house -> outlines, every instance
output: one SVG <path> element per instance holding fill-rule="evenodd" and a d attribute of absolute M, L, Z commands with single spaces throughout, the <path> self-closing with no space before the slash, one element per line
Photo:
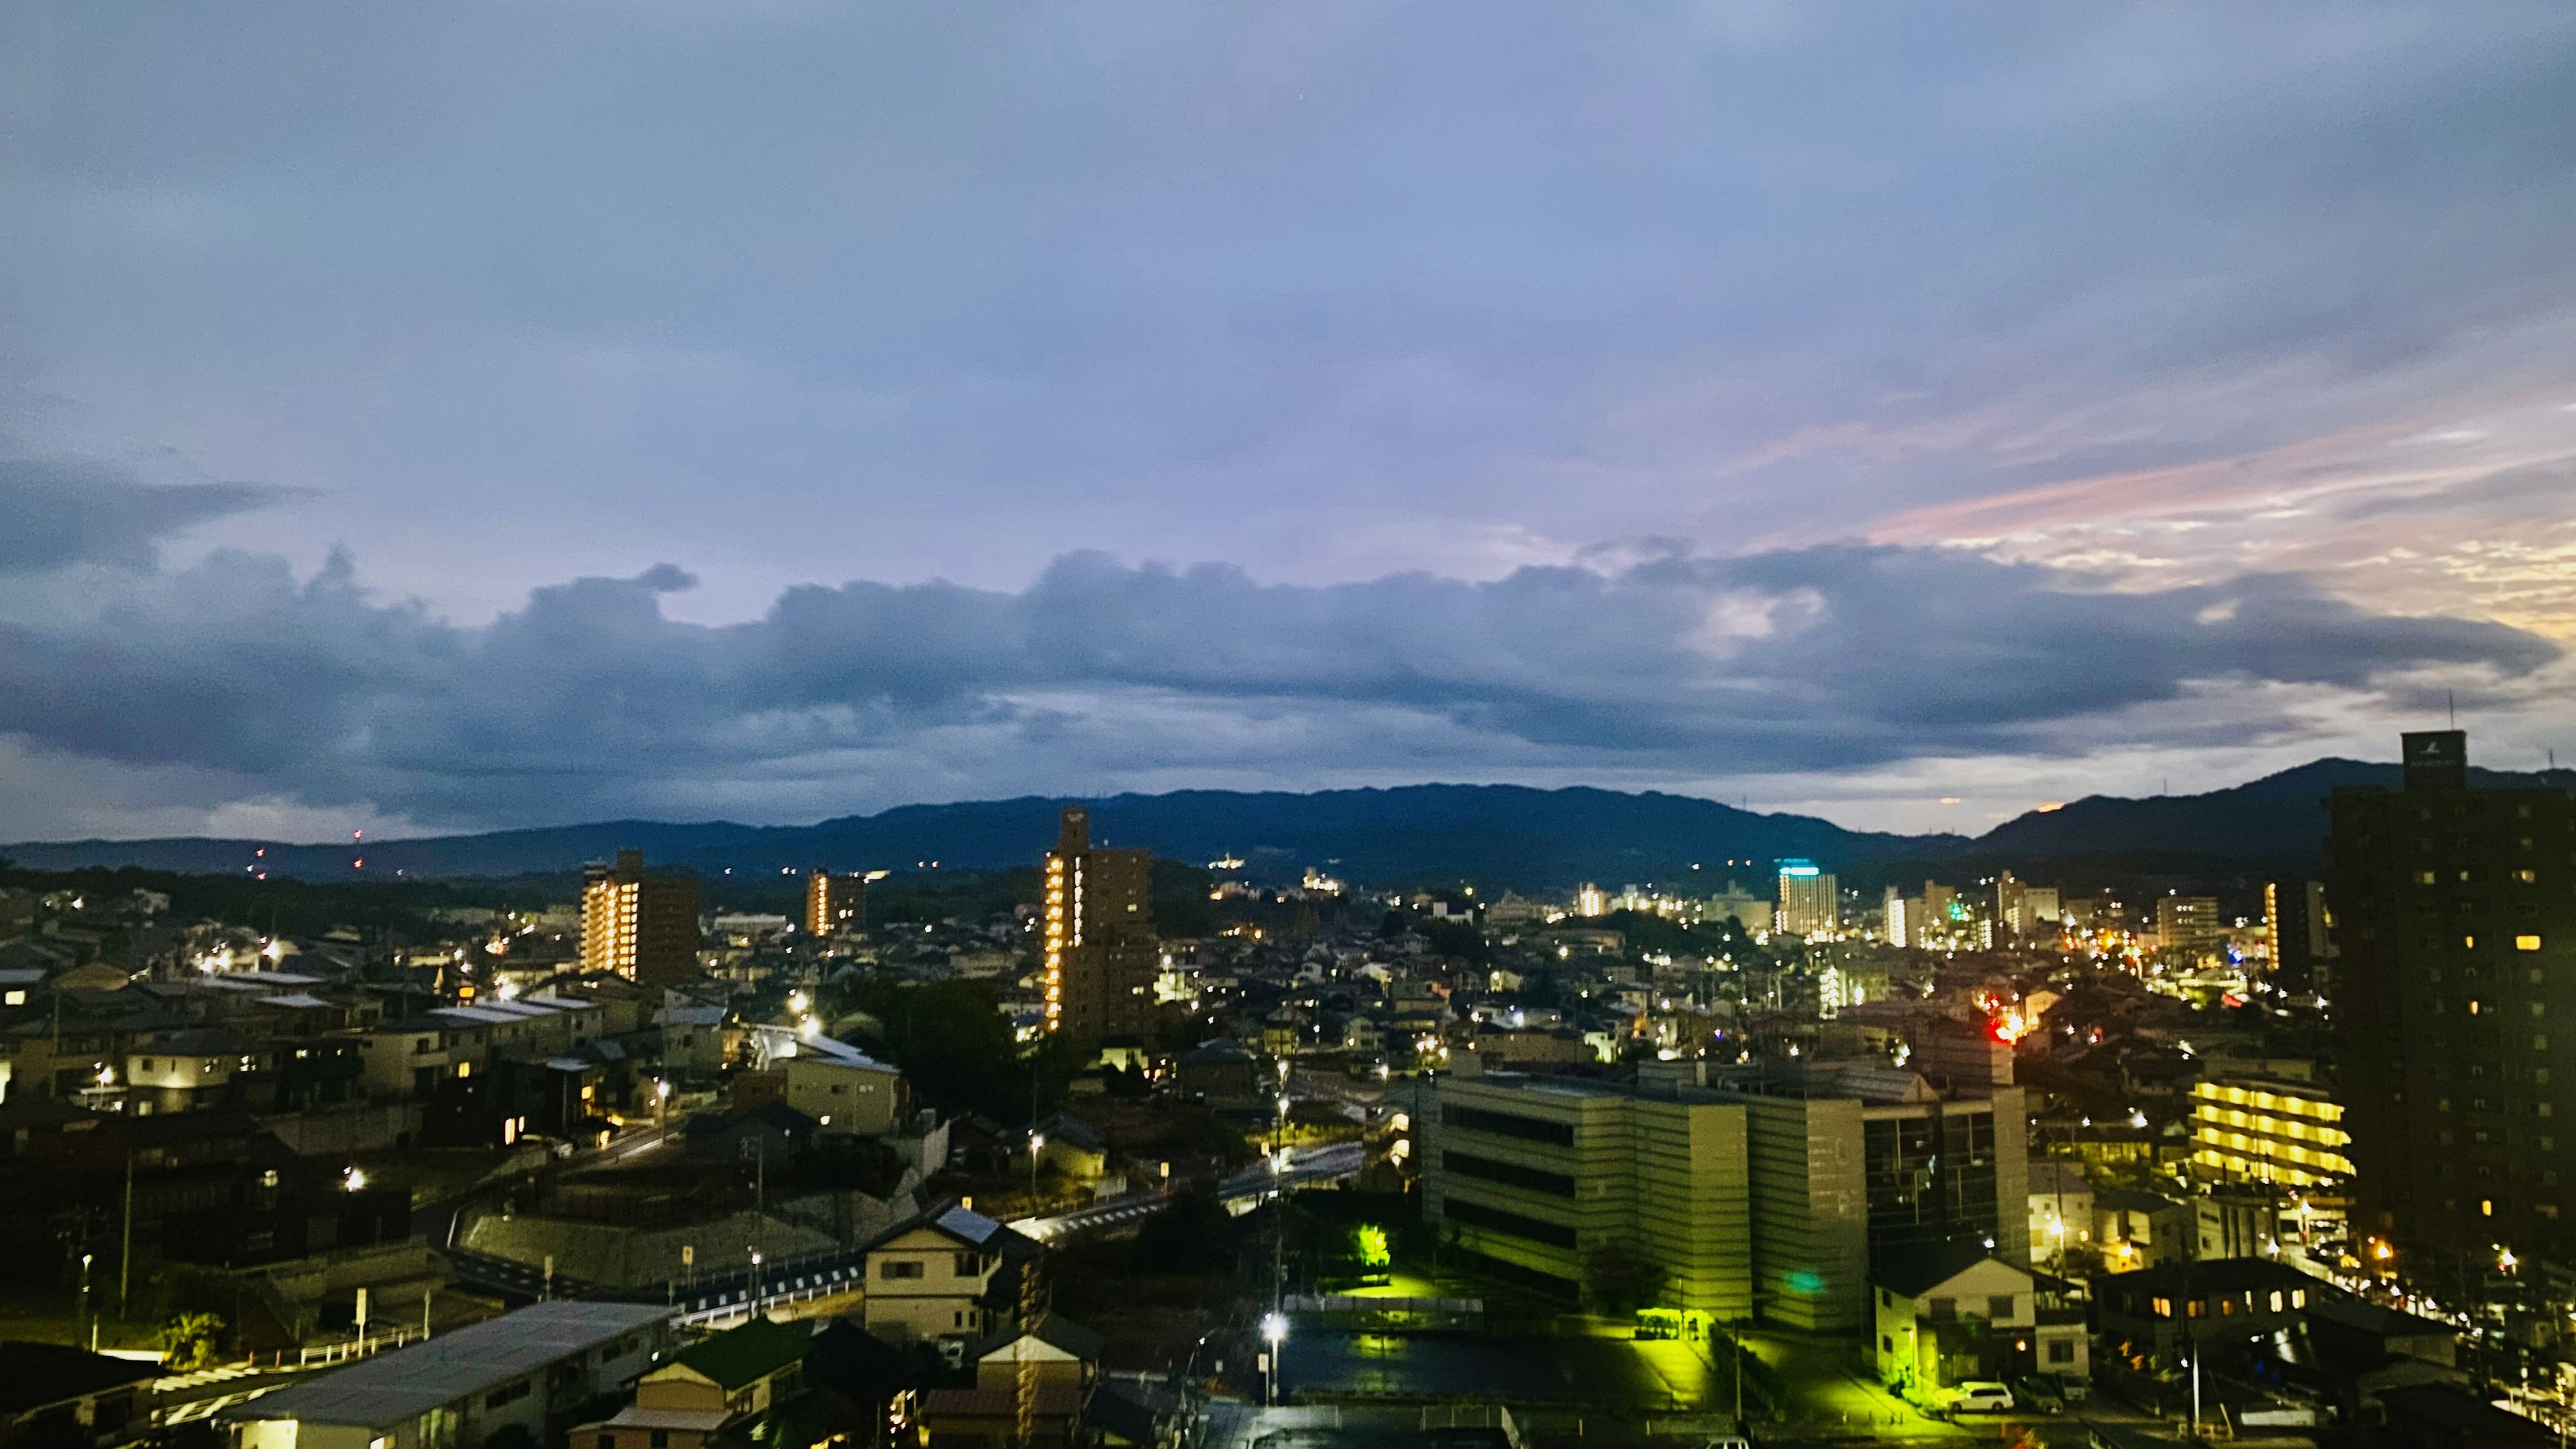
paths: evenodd
<path fill-rule="evenodd" d="M 902 1350 L 867 1332 L 858 1320 L 842 1316 L 813 1333 L 805 1364 L 806 1383 L 818 1397 L 835 1398 L 848 1407 L 855 1449 L 891 1449 L 897 1435 L 912 1428 L 913 1393 L 918 1374 L 915 1365 Z"/>
<path fill-rule="evenodd" d="M 1084 1404 L 1082 1390 L 1071 1384 L 1044 1381 L 1033 1388 L 1029 1425 L 1022 1429 L 1018 1387 L 926 1390 L 918 1396 L 917 1421 L 923 1449 L 1007 1449 L 1024 1444 L 1065 1449 L 1080 1442 Z"/>
<path fill-rule="evenodd" d="M 2196 1225 L 2192 1208 L 2181 1202 L 2148 1191 L 2116 1190 L 2094 1196 L 2093 1238 L 2109 1271 L 2120 1272 L 2151 1268 L 2192 1259 Z"/>
<path fill-rule="evenodd" d="M 1087 1181 L 1101 1177 L 1107 1170 L 1108 1150 L 1098 1131 L 1085 1122 L 1068 1114 L 1059 1113 L 1040 1125 L 1037 1137 L 1041 1164 L 1071 1178 Z"/>
<path fill-rule="evenodd" d="M 783 1073 L 785 1102 L 813 1119 L 823 1133 L 835 1135 L 887 1136 L 910 1118 L 909 1098 L 901 1071 L 843 1046 L 838 1052 L 807 1050 L 773 1063 L 772 1069 Z M 806 1046 L 842 1046 L 827 1039 Z"/>
<path fill-rule="evenodd" d="M 2081 1163 L 2073 1160 L 2040 1158 L 2030 1161 L 2026 1200 L 2031 1262 L 2058 1266 L 2067 1251 L 2087 1249 L 2093 1242 L 2095 1221 L 2095 1195 Z"/>
<path fill-rule="evenodd" d="M 809 1344 L 809 1328 L 757 1317 L 679 1352 L 637 1380 L 634 1402 L 611 1418 L 574 1428 L 567 1442 L 570 1449 L 698 1449 L 712 1436 L 732 1426 L 756 1424 L 803 1391 L 803 1367 Z"/>
<path fill-rule="evenodd" d="M 305 1380 L 218 1411 L 218 1418 L 233 1428 L 236 1449 L 429 1449 L 482 1445 L 504 1430 L 516 1429 L 540 1445 L 551 1442 L 581 1405 L 625 1391 L 670 1343 L 671 1307 L 557 1298 Z"/>
<path fill-rule="evenodd" d="M 1101 1344 L 1098 1334 L 1058 1315 L 1047 1314 L 1028 1330 L 1006 1326 L 974 1347 L 976 1382 L 972 1389 L 932 1389 L 919 1395 L 918 1412 L 922 1438 L 935 1449 L 998 1449 L 1023 1442 L 1064 1445 L 1080 1442 L 1085 1408 L 1091 1397 Z M 1024 1434 L 1019 1413 L 1024 1389 L 1028 1394 L 1033 1416 Z"/>
<path fill-rule="evenodd" d="M 85 1449 L 89 1446 L 118 1444 L 136 1436 L 149 1418 L 149 1402 L 138 1407 L 138 1394 L 148 1400 L 149 1385 L 160 1373 L 159 1365 L 92 1353 L 67 1345 L 0 1340 L 0 1449 L 23 1445 L 35 1449 Z"/>
<path fill-rule="evenodd" d="M 2036 1280 L 2033 1275 L 1971 1244 L 1927 1244 L 1891 1251 L 1870 1276 L 1875 1309 L 1875 1355 L 1880 1380 L 1918 1402 L 1937 1402 L 1944 1390 L 1971 1380 L 2000 1380 L 2029 1373 L 2036 1362 L 2049 1358 L 2048 1345 L 2040 1343 Z M 2050 1325 L 2051 1341 L 2082 1342 L 2085 1330 L 2079 1321 Z"/>
<path fill-rule="evenodd" d="M 1247 1100 L 1256 1094 L 1258 1074 L 1256 1060 L 1249 1049 L 1231 1038 L 1217 1038 L 1204 1042 L 1178 1059 L 1177 1068 L 1181 1096 L 1215 1102 Z"/>
<path fill-rule="evenodd" d="M 1015 1230 L 950 1200 L 888 1230 L 865 1248 L 866 1293 L 862 1322 L 867 1331 L 898 1346 L 947 1339 L 971 1341 L 982 1337 L 1017 1306 L 1002 1299 L 1015 1296 L 1019 1268 L 1043 1251 L 1038 1243 Z"/>
<path fill-rule="evenodd" d="M 1023 1329 L 1015 1325 L 1000 1329 L 975 1346 L 974 1359 L 978 1389 L 1011 1388 L 1021 1382 L 1024 1370 L 1041 1383 L 1066 1383 L 1087 1390 L 1096 1375 L 1103 1344 L 1102 1336 L 1082 1325 L 1055 1313 L 1042 1314 L 1033 1328 Z"/>

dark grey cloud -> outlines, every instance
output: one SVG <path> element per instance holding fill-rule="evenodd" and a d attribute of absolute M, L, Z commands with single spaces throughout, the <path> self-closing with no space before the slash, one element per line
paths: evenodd
<path fill-rule="evenodd" d="M 668 619 L 660 600 L 688 577 L 673 566 L 546 587 L 489 626 L 460 627 L 366 597 L 346 559 L 303 581 L 274 559 L 220 554 L 193 568 L 0 597 L 0 730 L 30 749 L 134 768 L 216 772 L 253 793 L 454 823 L 565 819 L 679 808 L 778 819 L 923 797 L 948 780 L 1026 779 L 1041 788 L 1087 789 L 1146 782 L 1174 764 L 1274 771 L 1286 778 L 1393 767 L 1454 776 L 1594 769 L 1713 776 L 1850 770 L 1927 757 L 2095 746 L 2108 723 L 2198 691 L 2301 686 L 2367 699 L 2432 668 L 2495 683 L 2530 675 L 2559 656 L 2551 642 L 2488 622 L 2375 615 L 2284 576 L 2150 592 L 2112 592 L 2092 578 L 1950 550 L 1849 545 L 1715 559 L 1668 553 L 1612 569 L 1528 568 L 1486 583 L 1416 573 L 1329 587 L 1259 583 L 1235 566 L 1131 566 L 1097 554 L 1066 555 L 1016 594 L 941 583 L 794 588 L 758 621 L 711 627 Z"/>
<path fill-rule="evenodd" d="M 157 540 L 211 520 L 267 506 L 279 500 L 282 490 L 246 483 L 151 484 L 107 464 L 67 458 L 0 455 L 0 573 L 29 572 L 85 563 L 138 566 L 151 564 Z"/>
<path fill-rule="evenodd" d="M 55 389 L 85 412 L 76 431 L 170 442 L 215 472 L 330 489 L 311 507 L 227 537 L 311 562 L 345 538 L 395 585 L 487 617 L 540 582 L 682 553 L 706 574 L 700 616 L 750 618 L 792 580 L 859 575 L 1017 586 L 1066 549 L 1239 560 L 1270 578 L 1354 579 L 1416 566 L 1487 576 L 1606 537 L 1679 532 L 1704 547 L 1849 535 L 1886 512 L 2055 479 L 2226 455 L 2565 377 L 2576 184 L 2563 142 L 2576 122 L 2576 11 L 2550 0 L 1886 8 L 1882 5 L 918 6 L 480 3 L 374 8 L 294 2 L 254 7 L 15 6 L 0 14 L 0 377 Z"/>

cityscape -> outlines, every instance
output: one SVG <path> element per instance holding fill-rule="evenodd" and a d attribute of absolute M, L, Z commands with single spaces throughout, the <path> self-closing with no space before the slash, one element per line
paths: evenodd
<path fill-rule="evenodd" d="M 2576 753 L 2576 9 L 2559 0 L 1482 4 L 683 0 L 0 1 L 0 1449 L 2566 1449 L 2576 1436 Z"/>
<path fill-rule="evenodd" d="M 4 1211 L 10 1234 L 12 1442 L 696 1449 L 710 1443 L 1261 1445 L 1281 1437 L 1949 1442 L 2005 1434 L 2141 1448 L 2195 1438 L 2338 1441 L 2358 1431 L 2543 1443 L 2576 1418 L 2576 1281 L 2565 1276 L 2550 1025 L 2574 1000 L 2576 813 L 2566 784 L 2473 782 L 2464 730 L 2406 733 L 2398 765 L 2318 801 L 2316 873 L 2153 885 L 2188 859 L 1925 879 L 1806 858 L 1730 862 L 1699 884 L 1385 884 L 1109 843 L 1074 803 L 1016 871 L 821 865 L 744 885 L 621 853 L 572 873 L 381 885 L 13 866 L 0 889 Z"/>

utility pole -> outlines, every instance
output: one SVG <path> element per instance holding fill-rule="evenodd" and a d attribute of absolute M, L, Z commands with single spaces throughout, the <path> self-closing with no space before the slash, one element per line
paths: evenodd
<path fill-rule="evenodd" d="M 125 1178 L 123 1200 L 123 1220 L 120 1253 L 119 1311 L 120 1318 L 130 1318 L 129 1294 L 133 1228 L 134 1159 L 130 1145 L 125 1153 Z"/>

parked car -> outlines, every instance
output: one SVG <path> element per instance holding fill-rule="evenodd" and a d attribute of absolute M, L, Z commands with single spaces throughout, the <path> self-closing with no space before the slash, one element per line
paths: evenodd
<path fill-rule="evenodd" d="M 2057 1386 L 2044 1378 L 2029 1378 L 2021 1381 L 2015 1390 L 2019 1403 L 2035 1410 L 2053 1413 L 2063 1411 L 2066 1400 Z"/>
<path fill-rule="evenodd" d="M 1963 1412 L 2008 1412 L 2016 1407 L 2014 1396 L 2006 1384 L 1990 1381 L 1971 1381 L 1959 1385 L 1949 1405 L 1952 1410 Z"/>
<path fill-rule="evenodd" d="M 1754 1449 L 1749 1438 L 1738 1435 L 1722 1435 L 1705 1441 L 1703 1449 Z"/>

